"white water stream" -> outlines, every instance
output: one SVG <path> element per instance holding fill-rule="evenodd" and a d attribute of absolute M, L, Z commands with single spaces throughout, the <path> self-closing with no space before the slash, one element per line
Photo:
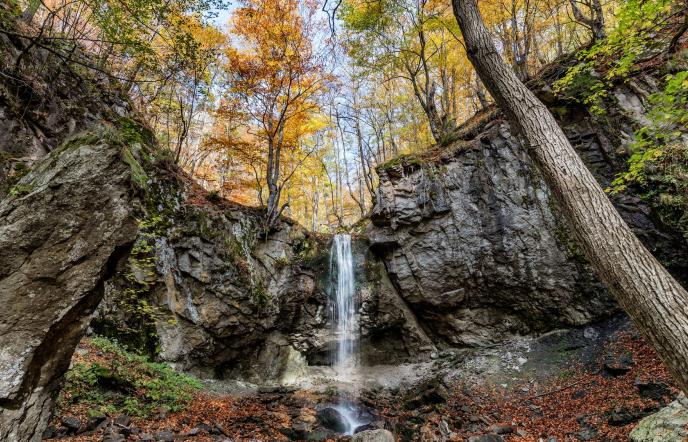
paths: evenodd
<path fill-rule="evenodd" d="M 355 281 L 353 267 L 353 261 L 351 249 L 351 235 L 338 234 L 334 236 L 330 259 L 331 274 L 336 274 L 336 284 L 334 284 L 334 292 L 333 315 L 334 333 L 337 340 L 336 349 L 333 353 L 332 364 L 335 369 L 340 380 L 347 383 L 354 374 L 357 366 L 357 350 L 358 329 L 356 317 Z"/>
<path fill-rule="evenodd" d="M 359 361 L 358 350 L 359 329 L 356 315 L 357 309 L 355 286 L 355 279 L 350 235 L 338 234 L 334 236 L 330 259 L 330 275 L 336 275 L 336 284 L 333 280 L 334 295 L 332 313 L 334 332 L 336 339 L 336 348 L 332 355 L 332 365 L 336 372 L 339 381 L 343 383 L 350 383 L 355 380 Z M 357 427 L 366 423 L 360 419 L 359 410 L 350 400 L 340 397 L 339 402 L 334 408 L 341 413 L 348 426 L 347 434 L 352 434 Z"/>

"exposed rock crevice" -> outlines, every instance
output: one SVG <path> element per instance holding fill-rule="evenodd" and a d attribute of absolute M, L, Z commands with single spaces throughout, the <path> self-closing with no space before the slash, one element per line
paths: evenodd
<path fill-rule="evenodd" d="M 455 346 L 488 346 L 512 335 L 542 332 L 559 327 L 579 326 L 612 314 L 618 309 L 576 247 L 550 193 L 517 136 L 511 133 L 509 125 L 495 113 L 486 113 L 482 122 L 471 122 L 476 129 L 454 145 L 426 160 L 423 156 L 401 158 L 379 168 L 380 183 L 367 233 L 373 250 L 384 261 L 391 279 L 401 295 L 436 340 Z M 619 105 L 610 109 L 604 125 L 588 114 L 583 107 L 570 103 L 550 102 L 567 135 L 603 187 L 607 187 L 625 164 L 628 143 L 645 117 L 644 98 L 631 89 L 621 86 L 614 93 Z M 682 235 L 661 223 L 646 203 L 630 191 L 610 195 L 617 208 L 639 237 L 680 280 L 686 281 L 688 274 L 688 248 Z"/>

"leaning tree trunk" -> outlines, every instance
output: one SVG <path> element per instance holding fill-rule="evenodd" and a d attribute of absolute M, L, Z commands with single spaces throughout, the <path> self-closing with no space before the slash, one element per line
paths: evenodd
<path fill-rule="evenodd" d="M 550 112 L 520 80 L 501 58 L 482 20 L 475 0 L 453 0 L 454 12 L 463 35 L 468 56 L 486 87 L 512 124 L 525 139 L 530 154 L 560 205 L 581 247 L 598 274 L 641 332 L 654 346 L 684 392 L 688 392 L 688 293 L 647 250 L 624 222 L 595 179 L 575 151 Z"/>

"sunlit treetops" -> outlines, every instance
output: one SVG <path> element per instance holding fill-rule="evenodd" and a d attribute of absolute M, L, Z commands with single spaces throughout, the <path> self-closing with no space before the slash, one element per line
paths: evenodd
<path fill-rule="evenodd" d="M 47 2 L 28 0 L 21 5 L 28 35 L 59 36 L 65 43 L 56 53 L 69 63 L 110 75 L 122 83 L 176 162 L 204 186 L 240 203 L 264 207 L 266 229 L 283 213 L 316 230 L 333 230 L 351 224 L 369 212 L 377 183 L 376 167 L 399 155 L 452 144 L 458 126 L 492 101 L 467 58 L 460 31 L 447 0 L 342 0 L 334 16 L 327 16 L 319 0 L 242 0 L 232 6 L 227 24 L 213 22 L 213 13 L 226 7 L 218 0 L 51 0 Z M 649 47 L 667 43 L 656 35 L 681 9 L 678 0 L 482 0 L 479 7 L 501 55 L 524 81 L 558 57 L 578 52 L 582 61 L 555 86 L 560 92 L 593 70 L 602 74 L 580 100 L 594 111 L 611 83 L 623 77 Z M 86 58 L 69 48 L 73 43 L 91 54 Z"/>

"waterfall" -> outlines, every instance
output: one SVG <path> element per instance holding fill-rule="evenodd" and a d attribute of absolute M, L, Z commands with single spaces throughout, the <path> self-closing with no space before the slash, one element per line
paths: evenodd
<path fill-rule="evenodd" d="M 332 356 L 332 363 L 341 381 L 348 381 L 355 370 L 357 362 L 356 347 L 356 342 L 358 338 L 356 315 L 355 282 L 351 249 L 351 235 L 338 234 L 334 236 L 330 259 L 331 274 L 336 276 L 336 284 L 334 284 L 334 298 L 332 315 L 333 319 L 334 333 L 337 340 L 336 348 Z"/>
<path fill-rule="evenodd" d="M 358 363 L 357 344 L 359 336 L 358 324 L 356 317 L 357 308 L 355 288 L 355 279 L 351 246 L 351 236 L 346 234 L 338 234 L 334 236 L 330 257 L 330 267 L 331 283 L 335 291 L 331 296 L 333 331 L 336 340 L 336 348 L 332 353 L 332 365 L 337 373 L 338 380 L 344 383 L 349 383 L 354 380 Z M 341 414 L 348 426 L 347 434 L 353 434 L 354 429 L 365 422 L 361 421 L 358 408 L 350 401 L 340 396 L 339 402 L 335 407 Z M 336 282 L 333 280 L 336 274 Z"/>

